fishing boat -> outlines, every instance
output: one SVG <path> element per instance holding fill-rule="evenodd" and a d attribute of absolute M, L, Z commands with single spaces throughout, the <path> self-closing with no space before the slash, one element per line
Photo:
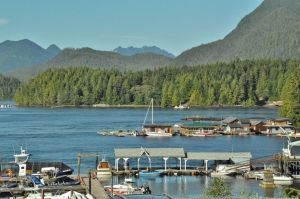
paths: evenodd
<path fill-rule="evenodd" d="M 145 135 L 151 137 L 169 137 L 173 136 L 172 131 L 172 125 L 160 124 L 154 124 L 153 119 L 153 98 L 152 98 L 146 114 L 143 124 L 142 133 L 143 131 Z M 150 108 L 151 108 L 151 124 L 145 124 L 147 119 Z"/>
<path fill-rule="evenodd" d="M 100 162 L 97 167 L 97 177 L 110 176 L 112 175 L 112 170 L 110 166 L 109 162 L 104 159 L 101 161 Z"/>

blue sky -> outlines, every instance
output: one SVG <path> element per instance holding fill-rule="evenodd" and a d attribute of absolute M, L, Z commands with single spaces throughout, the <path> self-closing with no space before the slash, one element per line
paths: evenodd
<path fill-rule="evenodd" d="M 7 40 L 16 40 L 27 38 L 37 43 L 43 47 L 46 47 L 53 43 L 57 44 L 60 48 L 69 47 L 90 47 L 100 50 L 111 50 L 119 46 L 125 47 L 132 46 L 140 47 L 144 45 L 155 45 L 165 49 L 177 55 L 183 51 L 193 47 L 219 39 L 221 39 L 233 29 L 243 17 L 255 9 L 263 0 L 105 0 L 28 0 L 24 1 L 16 0 L 1 0 L 0 11 L 0 42 Z"/>

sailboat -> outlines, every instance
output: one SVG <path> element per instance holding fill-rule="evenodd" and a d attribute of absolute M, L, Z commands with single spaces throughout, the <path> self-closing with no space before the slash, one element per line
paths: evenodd
<path fill-rule="evenodd" d="M 169 137 L 173 135 L 171 132 L 172 127 L 171 125 L 159 124 L 154 124 L 153 119 L 154 118 L 153 113 L 153 98 L 152 98 L 146 114 L 143 124 L 143 130 L 142 130 L 145 134 L 146 136 L 155 137 Z M 145 124 L 150 109 L 151 107 L 151 124 Z"/>

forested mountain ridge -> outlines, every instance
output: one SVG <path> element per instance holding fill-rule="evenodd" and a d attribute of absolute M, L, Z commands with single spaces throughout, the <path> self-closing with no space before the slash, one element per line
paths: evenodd
<path fill-rule="evenodd" d="M 300 0 L 265 0 L 262 4 L 251 13 L 243 18 L 234 30 L 223 39 L 196 47 L 193 48 L 184 52 L 174 60 L 173 64 L 178 66 L 187 65 L 194 65 L 230 61 L 237 58 L 244 59 L 286 59 L 290 58 L 299 59 L 300 55 Z"/>
<path fill-rule="evenodd" d="M 4 75 L 0 74 L 0 100 L 10 100 L 14 96 L 15 92 L 20 85 L 20 81 L 17 79 L 16 78 L 3 76 Z"/>
<path fill-rule="evenodd" d="M 59 54 L 52 59 L 42 65 L 21 69 L 14 71 L 11 75 L 15 76 L 21 79 L 28 79 L 49 68 L 59 68 L 76 67 L 85 66 L 89 67 L 96 68 L 117 69 L 121 71 L 130 70 L 136 70 L 153 69 L 155 68 L 169 65 L 171 63 L 172 59 L 164 56 L 151 53 L 135 54 L 137 55 L 127 56 L 121 55 L 117 53 L 109 51 L 100 51 L 89 48 L 80 48 L 76 49 L 72 48 L 67 48 L 62 50 Z"/>
<path fill-rule="evenodd" d="M 22 68 L 40 64 L 52 58 L 59 53 L 60 49 L 56 46 L 52 45 L 45 49 L 33 42 L 27 39 L 16 41 L 10 41 L 8 40 L 0 43 L 0 73 L 6 73 L 12 71 L 18 68 Z"/>
<path fill-rule="evenodd" d="M 129 56 L 131 56 L 137 54 L 151 53 L 165 56 L 170 58 L 174 58 L 175 56 L 169 52 L 163 49 L 159 48 L 156 46 L 144 46 L 140 48 L 134 47 L 131 46 L 126 48 L 120 47 L 114 49 L 113 52 L 116 52 L 122 55 Z"/>

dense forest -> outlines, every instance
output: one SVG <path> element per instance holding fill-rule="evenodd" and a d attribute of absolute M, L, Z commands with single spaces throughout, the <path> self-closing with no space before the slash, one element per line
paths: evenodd
<path fill-rule="evenodd" d="M 280 115 L 286 117 L 290 118 L 295 125 L 299 127 L 300 127 L 300 67 L 298 67 L 298 69 L 292 74 L 288 77 L 286 82 L 282 90 L 281 97 L 283 101 L 283 105 L 280 109 Z"/>
<path fill-rule="evenodd" d="M 177 105 L 181 102 L 189 102 L 190 105 L 199 105 L 203 106 L 218 105 L 238 105 L 251 106 L 259 103 L 261 99 L 280 100 L 283 88 L 288 77 L 294 74 L 300 64 L 300 61 L 286 60 L 288 61 L 269 61 L 271 60 L 244 61 L 236 60 L 229 63 L 220 63 L 190 67 L 169 67 L 152 70 L 120 72 L 116 70 L 96 69 L 84 67 L 76 68 L 50 69 L 34 78 L 20 88 L 16 94 L 15 99 L 18 104 L 27 106 L 36 105 L 42 106 L 63 105 L 89 105 L 98 103 L 113 104 L 149 104 L 150 98 L 154 98 L 155 104 L 164 107 L 168 107 Z"/>
<path fill-rule="evenodd" d="M 11 77 L 7 77 L 0 74 L 0 100 L 3 100 L 12 99 L 12 98 L 15 93 L 15 92 L 20 85 L 20 81 L 18 79 Z"/>

